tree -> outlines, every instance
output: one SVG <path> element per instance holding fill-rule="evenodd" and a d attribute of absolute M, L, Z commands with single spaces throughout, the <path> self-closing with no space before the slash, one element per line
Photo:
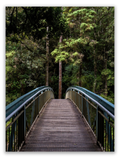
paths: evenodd
<path fill-rule="evenodd" d="M 61 32 L 60 28 L 62 28 L 63 28 L 63 23 L 65 22 L 60 22 L 61 16 L 61 8 L 59 7 L 6 7 L 6 40 L 7 48 L 11 47 L 11 51 L 10 49 L 9 52 L 12 52 L 14 47 L 18 46 L 15 51 L 15 55 L 12 55 L 10 61 L 14 58 L 17 59 L 17 62 L 14 61 L 13 64 L 10 62 L 14 70 L 16 69 L 15 73 L 19 72 L 20 74 L 20 77 L 18 76 L 17 80 L 14 81 L 19 81 L 22 76 L 23 78 L 23 83 L 21 83 L 21 93 L 20 95 L 23 94 L 29 90 L 31 90 L 31 87 L 36 87 L 40 85 L 45 85 L 43 84 L 49 85 L 49 62 L 51 66 L 52 64 L 52 58 L 49 54 L 49 51 L 53 50 L 56 45 L 56 40 L 59 36 Z M 9 94 L 11 89 L 9 84 L 9 89 L 7 88 Z M 21 75 L 24 75 L 24 70 L 25 72 L 26 77 L 25 77 Z M 54 38 L 54 45 L 50 43 L 53 43 L 53 36 Z M 15 91 L 20 93 L 19 89 Z M 49 45 L 52 47 L 49 49 Z M 46 83 L 44 80 L 46 77 Z M 7 83 L 11 83 L 10 81 L 8 82 L 7 80 Z M 46 30 L 49 26 L 49 31 L 48 29 Z M 14 68 L 14 63 L 16 68 Z M 10 46 L 13 45 L 13 48 Z M 7 71 L 7 75 L 9 74 Z M 64 33 L 63 29 L 62 30 Z"/>
<path fill-rule="evenodd" d="M 59 60 L 67 62 L 71 61 L 75 66 L 79 66 L 79 71 L 76 75 L 76 78 L 78 74 L 79 75 L 78 80 L 80 86 L 82 83 L 82 86 L 91 90 L 99 94 L 104 92 L 105 97 L 107 98 L 108 88 L 108 75 L 114 73 L 112 68 L 111 67 L 112 70 L 108 69 L 108 61 L 112 54 L 114 58 L 114 52 L 113 48 L 114 44 L 114 8 L 112 7 L 65 7 L 63 13 L 63 14 L 66 19 L 67 23 L 69 26 L 69 36 L 64 37 L 61 45 L 58 45 L 54 51 L 52 51 L 52 55 L 55 56 L 55 61 L 58 62 Z M 86 83 L 88 78 L 88 83 L 93 82 L 90 86 Z M 110 64 L 113 64 L 114 59 L 112 57 L 112 63 Z M 111 81 L 113 86 L 114 85 L 114 81 Z M 115 76 L 109 76 L 109 77 L 113 78 Z M 109 57 L 108 55 L 109 52 Z"/>
<path fill-rule="evenodd" d="M 35 88 L 41 85 L 49 85 L 54 89 L 55 97 L 64 98 L 65 91 L 69 86 L 74 85 L 78 85 L 86 88 L 102 96 L 107 99 L 113 103 L 114 101 L 114 7 L 63 7 L 63 11 L 60 7 L 6 7 L 6 89 L 7 103 L 9 103 L 18 97 Z M 61 83 L 58 89 L 60 79 Z"/>
<path fill-rule="evenodd" d="M 62 62 L 63 61 L 59 60 L 59 93 L 58 98 L 61 99 L 62 93 Z M 59 43 L 62 43 L 62 36 L 61 34 L 59 41 Z"/>
<path fill-rule="evenodd" d="M 46 65 L 46 86 L 49 86 L 49 44 L 48 31 L 49 27 L 47 26 L 46 30 L 47 30 L 46 43 L 46 62 L 47 60 Z"/>

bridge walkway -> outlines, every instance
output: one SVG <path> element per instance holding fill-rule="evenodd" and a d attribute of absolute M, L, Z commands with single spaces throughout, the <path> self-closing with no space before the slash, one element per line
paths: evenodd
<path fill-rule="evenodd" d="M 37 120 L 28 136 L 24 145 L 21 150 L 22 151 L 102 151 L 96 143 L 95 137 L 93 135 L 89 127 L 80 113 L 77 108 L 70 100 L 66 99 L 51 99 L 53 100 L 49 101 L 39 118 Z"/>

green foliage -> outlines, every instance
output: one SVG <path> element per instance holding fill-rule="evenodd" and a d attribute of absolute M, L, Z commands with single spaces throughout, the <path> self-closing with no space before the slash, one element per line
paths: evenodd
<path fill-rule="evenodd" d="M 84 88 L 88 88 L 87 89 L 92 91 L 92 89 L 94 78 L 94 73 L 93 72 L 85 71 L 84 70 L 84 75 L 81 77 L 82 85 Z"/>
<path fill-rule="evenodd" d="M 101 74 L 107 76 L 105 75 L 110 75 L 111 74 L 111 70 L 109 69 L 103 69 L 101 73 Z"/>
<path fill-rule="evenodd" d="M 20 42 L 19 45 L 19 47 L 17 43 L 18 50 L 16 52 L 14 51 L 10 51 L 6 53 L 6 98 L 7 104 L 14 100 L 20 96 L 24 94 L 28 91 L 31 90 L 31 87 L 34 88 L 38 86 L 39 85 L 37 79 L 43 79 L 44 77 L 43 78 L 39 77 L 39 71 L 37 75 L 36 76 L 37 70 L 42 70 L 44 71 L 43 67 L 41 67 L 45 62 L 46 61 L 41 58 L 41 60 L 38 59 L 38 53 L 31 52 L 27 50 L 25 46 L 21 46 Z M 32 48 L 35 52 L 34 48 L 35 44 L 33 43 L 31 43 L 31 50 Z M 14 43 L 15 47 L 17 46 Z M 27 47 L 29 47 L 28 45 Z M 34 56 L 34 60 L 33 58 Z M 10 44 L 11 46 L 11 43 Z"/>
<path fill-rule="evenodd" d="M 67 84 L 68 86 L 68 87 L 72 85 L 78 85 L 78 79 L 77 75 L 79 70 L 79 66 L 75 66 L 72 64 L 68 65 L 65 67 L 65 70 L 63 74 L 63 83 Z"/>
<path fill-rule="evenodd" d="M 49 54 L 49 84 L 54 90 L 56 98 L 58 93 L 58 77 L 59 73 L 58 64 L 59 60 L 63 62 L 63 94 L 67 88 L 72 85 L 79 85 L 93 91 L 93 87 L 95 92 L 108 100 L 114 104 L 114 7 L 63 7 L 63 11 L 60 7 L 6 7 L 6 104 L 8 104 L 20 96 L 24 94 L 38 86 L 45 85 L 45 68 L 47 60 L 46 55 L 46 35 L 49 34 L 49 52 L 52 54 Z M 62 32 L 63 38 L 62 43 L 59 43 L 59 38 Z M 46 32 L 46 27 L 49 26 L 49 30 L 50 31 Z M 107 84 L 107 93 L 105 88 L 105 84 Z M 64 99 L 64 93 L 62 97 Z"/>
<path fill-rule="evenodd" d="M 114 94 L 112 93 L 108 96 L 103 95 L 105 94 L 100 94 L 100 96 L 104 98 L 110 102 L 114 104 Z"/>
<path fill-rule="evenodd" d="M 65 18 L 66 15 L 66 19 L 68 26 L 69 24 L 69 36 L 64 38 L 62 44 L 60 45 L 58 44 L 52 54 L 55 58 L 55 62 L 58 62 L 59 60 L 64 61 L 68 63 L 72 63 L 75 67 L 80 65 L 83 69 L 81 71 L 82 75 L 80 74 L 78 69 L 76 75 L 72 72 L 68 72 L 68 68 L 65 72 L 64 81 L 67 82 L 69 78 L 70 82 L 69 84 L 75 84 L 79 85 L 79 81 L 81 80 L 82 86 L 92 91 L 93 91 L 93 87 L 95 92 L 99 94 L 101 93 L 105 95 L 106 95 L 105 86 L 106 83 L 107 85 L 107 89 L 108 97 L 110 97 L 115 98 L 111 95 L 115 93 L 113 92 L 115 91 L 111 90 L 114 86 L 114 69 L 113 71 L 114 65 L 114 8 L 110 7 L 88 7 L 90 8 L 84 7 L 64 7 L 63 12 Z M 70 69 L 71 69 L 71 65 L 68 65 Z M 105 67 L 107 63 L 107 70 Z M 106 78 L 107 75 L 107 80 Z"/>

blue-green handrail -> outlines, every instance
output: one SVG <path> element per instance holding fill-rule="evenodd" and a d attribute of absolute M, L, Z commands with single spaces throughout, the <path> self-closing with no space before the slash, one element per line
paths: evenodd
<path fill-rule="evenodd" d="M 41 89 L 42 89 L 46 86 L 43 86 L 39 87 L 25 94 L 17 99 L 6 106 L 6 118 L 8 116 L 16 109 L 29 98 L 33 95 L 38 91 Z"/>
<path fill-rule="evenodd" d="M 18 151 L 25 141 L 26 136 L 28 135 L 35 121 L 39 116 L 39 115 L 42 111 L 45 105 L 50 99 L 54 98 L 54 93 L 52 88 L 47 86 L 42 86 L 35 89 L 20 97 L 8 105 L 6 107 L 6 151 Z"/>
<path fill-rule="evenodd" d="M 28 99 L 29 100 L 32 99 L 35 95 L 36 97 L 36 93 L 38 93 L 47 89 L 49 89 L 53 91 L 51 87 L 42 86 L 40 87 L 39 87 L 25 94 L 14 101 L 6 106 L 6 121 L 12 117 L 12 112 L 14 115 L 14 113 L 17 109 L 18 111 L 21 105 L 22 107 L 22 104 L 26 103 Z"/>
<path fill-rule="evenodd" d="M 86 89 L 82 87 L 76 86 L 76 88 L 77 88 L 84 92 L 91 97 L 101 104 L 103 106 L 109 111 L 113 114 L 114 114 L 114 104 L 113 104 L 102 97 Z"/>
<path fill-rule="evenodd" d="M 114 119 L 114 104 L 113 104 L 102 97 L 86 89 L 82 87 L 76 86 L 71 86 L 73 87 L 69 87 L 66 91 L 66 93 L 70 90 L 75 90 L 79 92 L 80 92 L 93 101 L 99 105 L 100 108 L 101 106 L 101 109 L 105 110 L 111 117 L 112 118 Z"/>
<path fill-rule="evenodd" d="M 82 115 L 87 121 L 92 130 L 96 135 L 97 143 L 99 143 L 101 147 L 102 146 L 105 151 L 107 150 L 114 151 L 114 118 L 115 120 L 114 111 L 114 104 L 111 103 L 105 99 L 98 95 L 82 87 L 76 86 L 71 86 L 73 87 L 69 87 L 66 91 L 65 98 L 67 98 L 73 101 L 74 103 L 79 109 L 81 111 Z M 93 110 L 91 109 L 94 108 Z"/>

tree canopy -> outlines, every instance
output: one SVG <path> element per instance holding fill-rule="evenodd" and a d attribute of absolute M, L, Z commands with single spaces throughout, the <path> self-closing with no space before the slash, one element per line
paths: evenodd
<path fill-rule="evenodd" d="M 46 64 L 49 64 L 49 80 L 48 78 L 49 84 L 53 89 L 55 93 L 55 98 L 58 98 L 58 92 L 59 66 L 58 62 L 62 60 L 62 98 L 64 98 L 66 89 L 72 85 L 78 85 L 88 89 L 100 95 L 108 100 L 114 104 L 114 7 L 6 7 L 6 104 L 8 104 L 17 98 L 31 90 L 39 86 L 45 85 L 46 73 Z M 46 42 L 50 52 L 46 55 Z M 61 44 L 59 41 L 61 34 L 62 38 Z"/>

